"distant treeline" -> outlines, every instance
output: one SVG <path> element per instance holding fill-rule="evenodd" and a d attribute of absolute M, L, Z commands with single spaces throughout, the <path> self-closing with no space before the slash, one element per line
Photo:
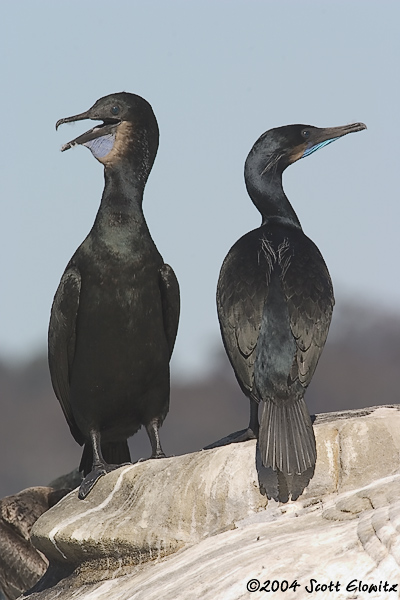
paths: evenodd
<path fill-rule="evenodd" d="M 28 486 L 47 484 L 54 478 L 75 468 L 79 463 L 81 451 L 71 436 L 60 407 L 51 389 L 46 356 L 37 356 L 27 363 L 12 367 L 0 363 L 1 416 L 0 421 L 0 497 L 14 493 Z M 400 314 L 391 314 L 361 306 L 348 305 L 336 311 L 328 341 L 313 380 L 306 395 L 311 414 L 384 404 L 400 403 L 398 376 L 400 365 Z M 170 456 L 198 450 L 207 444 L 247 425 L 248 417 L 248 402 L 241 392 L 223 350 L 217 349 L 213 367 L 202 380 L 180 382 L 172 372 L 171 407 L 161 432 L 163 447 Z M 141 430 L 130 442 L 133 460 L 150 455 L 150 447 L 146 434 Z"/>

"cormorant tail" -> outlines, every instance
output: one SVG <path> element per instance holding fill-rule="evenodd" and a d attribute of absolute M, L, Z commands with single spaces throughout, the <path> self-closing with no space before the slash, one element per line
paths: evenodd
<path fill-rule="evenodd" d="M 106 463 L 119 465 L 124 463 L 131 462 L 131 458 L 127 440 L 113 443 L 105 443 L 101 445 L 102 454 Z M 79 470 L 85 476 L 91 472 L 93 460 L 92 448 L 90 443 L 85 443 L 81 461 L 80 463 Z"/>
<path fill-rule="evenodd" d="M 299 474 L 304 472 L 309 468 L 315 465 L 316 459 L 316 446 L 313 428 L 307 408 L 303 398 L 299 398 L 294 401 L 282 401 L 275 403 L 270 400 L 265 400 L 262 413 L 259 437 L 259 444 L 263 465 L 287 474 Z"/>

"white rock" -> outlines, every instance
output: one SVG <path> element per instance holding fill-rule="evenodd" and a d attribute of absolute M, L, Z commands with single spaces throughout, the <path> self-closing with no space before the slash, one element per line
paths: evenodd
<path fill-rule="evenodd" d="M 260 494 L 255 459 L 255 442 L 232 445 L 188 455 L 124 467 L 100 480 L 85 501 L 79 501 L 75 491 L 40 518 L 33 529 L 33 543 L 55 564 L 78 567 L 74 573 L 51 589 L 33 594 L 32 600 L 60 599 L 154 600 L 213 599 L 232 600 L 269 597 L 266 591 L 250 592 L 245 588 L 250 580 L 275 581 L 282 589 L 269 595 L 274 599 L 333 598 L 377 598 L 381 600 L 397 598 L 400 584 L 400 407 L 381 408 L 319 416 L 315 425 L 318 457 L 314 478 L 298 500 L 280 504 Z M 317 591 L 310 580 L 332 587 L 332 591 Z M 377 585 L 377 591 L 358 590 L 359 580 L 364 585 Z M 397 591 L 382 591 L 385 581 L 397 587 Z M 263 473 L 260 480 L 274 482 L 272 473 Z M 299 584 L 296 591 L 283 589 L 295 581 Z M 354 580 L 355 589 L 345 589 Z"/>

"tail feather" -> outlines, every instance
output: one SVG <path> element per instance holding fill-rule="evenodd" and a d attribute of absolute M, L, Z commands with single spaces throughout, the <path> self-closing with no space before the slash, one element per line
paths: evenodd
<path fill-rule="evenodd" d="M 261 418 L 259 442 L 263 465 L 288 474 L 299 474 L 304 472 L 309 468 L 315 465 L 316 459 L 316 444 L 311 420 L 303 398 L 299 398 L 293 401 L 282 401 L 276 404 L 270 400 L 265 400 Z"/>
<path fill-rule="evenodd" d="M 127 440 L 119 442 L 111 442 L 102 444 L 101 446 L 103 457 L 106 463 L 111 464 L 120 464 L 132 461 L 131 460 L 130 453 Z M 90 443 L 85 443 L 79 469 L 85 476 L 92 470 L 93 458 L 92 448 Z"/>

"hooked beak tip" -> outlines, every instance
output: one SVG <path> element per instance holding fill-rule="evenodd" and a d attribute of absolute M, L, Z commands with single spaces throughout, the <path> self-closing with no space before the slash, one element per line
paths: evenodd
<path fill-rule="evenodd" d="M 89 111 L 86 111 L 86 112 L 78 114 L 73 116 L 60 119 L 56 122 L 56 129 L 57 131 L 59 126 L 65 123 L 69 123 L 83 120 L 90 119 Z"/>
<path fill-rule="evenodd" d="M 367 127 L 364 123 L 360 122 L 356 123 L 354 123 L 347 126 L 349 130 L 349 133 L 353 132 L 357 132 L 368 129 L 367 128 Z"/>
<path fill-rule="evenodd" d="M 59 126 L 67 122 L 68 122 L 68 117 L 67 119 L 63 118 L 61 119 L 59 119 L 56 123 L 55 127 L 56 131 L 58 130 Z"/>
<path fill-rule="evenodd" d="M 358 131 L 366 130 L 367 128 L 367 126 L 363 123 L 361 122 L 356 124 L 358 127 L 359 128 Z"/>

